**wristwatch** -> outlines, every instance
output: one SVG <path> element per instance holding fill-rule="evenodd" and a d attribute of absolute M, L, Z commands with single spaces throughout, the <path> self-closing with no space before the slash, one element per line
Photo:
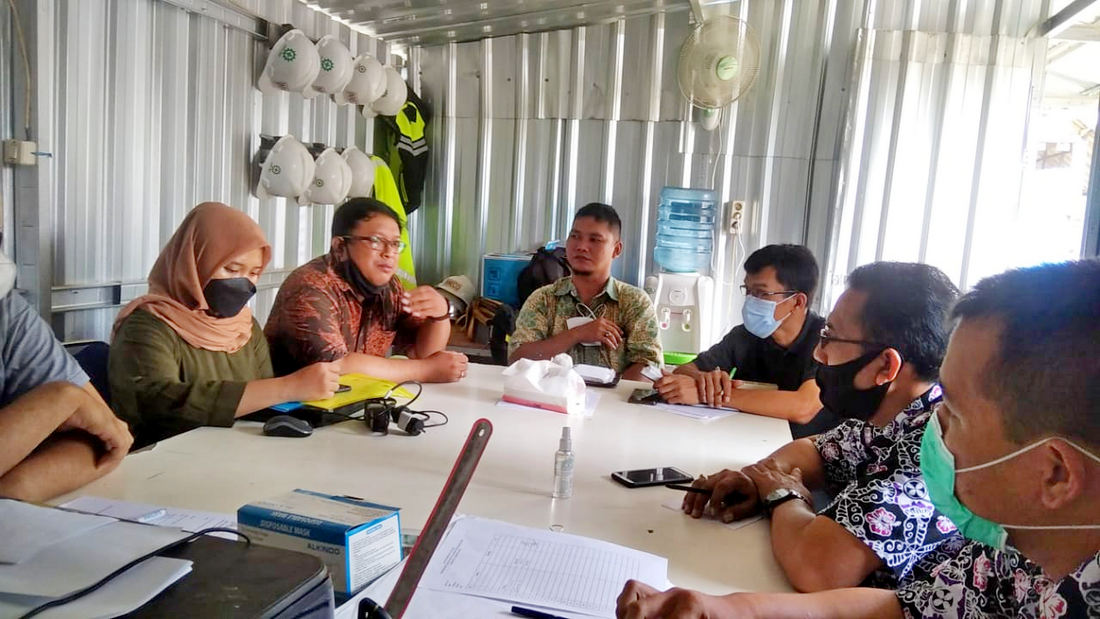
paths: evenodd
<path fill-rule="evenodd" d="M 763 500 L 763 505 L 769 514 L 779 505 L 793 499 L 799 499 L 812 506 L 810 500 L 797 491 L 786 488 L 779 488 L 769 493 Z"/>

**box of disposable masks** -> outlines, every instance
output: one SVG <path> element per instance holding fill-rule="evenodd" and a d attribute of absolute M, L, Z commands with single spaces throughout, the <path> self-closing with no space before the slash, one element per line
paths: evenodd
<path fill-rule="evenodd" d="M 351 497 L 333 496 L 298 489 L 281 496 L 248 504 L 238 509 L 238 529 L 249 536 L 253 543 L 310 554 L 319 557 L 328 567 L 336 592 L 350 596 L 400 562 L 402 558 L 399 512 L 397 508 L 375 504 Z"/>

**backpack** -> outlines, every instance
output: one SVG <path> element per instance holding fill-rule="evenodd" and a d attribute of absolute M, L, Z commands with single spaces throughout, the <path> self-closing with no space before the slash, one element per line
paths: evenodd
<path fill-rule="evenodd" d="M 519 274 L 517 284 L 520 309 L 529 296 L 540 287 L 551 284 L 561 278 L 571 274 L 571 270 L 566 259 L 566 252 L 564 247 L 559 246 L 552 249 L 540 248 Z"/>
<path fill-rule="evenodd" d="M 517 310 L 506 304 L 502 304 L 497 310 L 489 323 L 489 347 L 494 362 L 499 365 L 508 365 L 508 339 L 515 329 Z"/>

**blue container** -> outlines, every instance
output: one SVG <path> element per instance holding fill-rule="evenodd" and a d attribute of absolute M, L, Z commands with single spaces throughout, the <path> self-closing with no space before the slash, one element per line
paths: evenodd
<path fill-rule="evenodd" d="M 481 292 L 480 296 L 504 302 L 518 309 L 519 298 L 518 285 L 518 275 L 530 261 L 534 254 L 510 254 L 495 253 L 483 255 L 481 265 Z"/>
<path fill-rule="evenodd" d="M 717 194 L 712 190 L 666 187 L 661 190 L 654 259 L 665 271 L 681 273 L 698 272 L 710 264 L 714 241 L 713 235 L 717 214 Z"/>

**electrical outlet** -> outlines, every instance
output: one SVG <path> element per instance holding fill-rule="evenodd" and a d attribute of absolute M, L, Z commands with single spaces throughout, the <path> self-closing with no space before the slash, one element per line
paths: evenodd
<path fill-rule="evenodd" d="M 736 200 L 730 203 L 729 216 L 729 221 L 728 230 L 730 234 L 735 235 L 741 234 L 746 224 L 747 214 L 747 206 L 745 201 Z"/>
<path fill-rule="evenodd" d="M 35 154 L 36 148 L 36 142 L 15 140 L 5 140 L 3 143 L 3 162 L 7 164 L 32 166 L 36 164 L 36 158 Z"/>

